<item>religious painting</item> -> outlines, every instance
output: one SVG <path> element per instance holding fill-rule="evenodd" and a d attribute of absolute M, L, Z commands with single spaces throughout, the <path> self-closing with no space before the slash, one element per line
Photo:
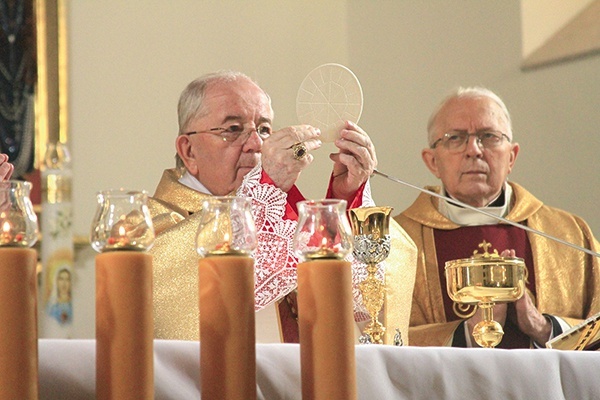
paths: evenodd
<path fill-rule="evenodd" d="M 35 93 L 37 77 L 36 50 L 36 32 L 34 3 L 30 0 L 0 0 L 0 151 L 8 155 L 11 163 L 15 166 L 14 177 L 20 178 L 34 169 L 35 147 Z"/>
<path fill-rule="evenodd" d="M 46 146 L 48 142 L 66 141 L 65 127 L 60 125 L 59 121 L 65 121 L 66 71 L 64 59 L 66 54 L 65 43 L 65 23 L 64 0 L 0 0 L 0 152 L 7 154 L 11 163 L 16 167 L 12 178 L 32 181 L 31 201 L 37 205 L 41 204 L 40 170 L 42 166 Z"/>

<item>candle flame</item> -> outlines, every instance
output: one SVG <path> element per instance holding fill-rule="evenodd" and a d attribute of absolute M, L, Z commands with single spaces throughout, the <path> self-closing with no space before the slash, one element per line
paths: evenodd
<path fill-rule="evenodd" d="M 2 231 L 5 233 L 9 233 L 11 230 L 11 225 L 9 221 L 5 221 L 2 226 Z"/>

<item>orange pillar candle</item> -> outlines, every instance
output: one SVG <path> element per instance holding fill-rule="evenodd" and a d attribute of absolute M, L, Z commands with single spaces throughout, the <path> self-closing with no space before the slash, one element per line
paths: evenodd
<path fill-rule="evenodd" d="M 321 399 L 326 400 L 351 400 L 357 398 L 354 339 L 354 329 L 351 264 L 342 260 L 328 259 L 298 263 L 297 267 L 298 285 L 298 308 L 301 363 L 302 397 L 305 400 Z"/>
<path fill-rule="evenodd" d="M 146 253 L 131 251 L 112 251 L 96 255 L 96 395 L 99 400 L 112 399 L 154 399 L 153 360 L 152 269 L 152 256 Z"/>
<path fill-rule="evenodd" d="M 1 247 L 0 252 L 0 399 L 38 399 L 38 365 L 37 342 L 37 307 L 36 276 L 37 254 L 35 250 L 27 248 Z"/>
<path fill-rule="evenodd" d="M 199 259 L 200 356 L 201 396 L 203 400 L 256 399 L 256 368 L 254 290 L 254 260 L 249 256 L 219 255 Z"/>

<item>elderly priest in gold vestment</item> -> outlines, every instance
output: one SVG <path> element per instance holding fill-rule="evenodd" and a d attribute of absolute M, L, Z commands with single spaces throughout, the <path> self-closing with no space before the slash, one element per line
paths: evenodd
<path fill-rule="evenodd" d="M 524 258 L 527 270 L 526 295 L 514 303 L 495 305 L 494 318 L 504 326 L 505 335 L 498 348 L 543 347 L 545 342 L 586 318 L 600 311 L 600 274 L 598 258 L 511 225 L 498 223 L 495 219 L 422 193 L 413 204 L 395 218 L 414 240 L 419 252 L 410 326 L 411 345 L 472 347 L 476 345 L 472 337 L 473 327 L 482 317 L 474 308 L 454 304 L 447 294 L 444 267 L 446 261 L 471 257 L 484 241 L 506 255 Z M 422 157 L 427 167 L 442 183 L 442 187 L 430 188 L 472 206 L 597 252 L 600 246 L 585 221 L 567 212 L 547 206 L 521 186 L 507 180 L 519 152 L 519 146 L 514 140 L 509 112 L 503 102 L 495 93 L 483 88 L 460 88 L 443 100 L 430 118 L 428 126 L 429 147 L 422 151 Z"/>
<path fill-rule="evenodd" d="M 203 199 L 213 195 L 234 195 L 251 197 L 259 244 L 255 254 L 255 305 L 258 327 L 260 314 L 269 310 L 276 316 L 274 326 L 279 341 L 298 342 L 297 314 L 295 296 L 297 258 L 293 252 L 292 240 L 297 222 L 296 203 L 304 199 L 295 184 L 299 174 L 314 160 L 310 151 L 320 148 L 319 130 L 307 125 L 287 127 L 277 131 L 272 130 L 273 113 L 270 97 L 251 79 L 242 73 L 226 71 L 206 75 L 190 83 L 181 94 L 178 107 L 179 133 L 176 139 L 177 168 L 166 170 L 149 205 L 158 237 L 151 251 L 154 257 L 154 294 L 155 334 L 156 338 L 195 340 L 199 338 L 197 256 L 195 248 L 195 237 Z M 339 152 L 329 155 L 334 165 L 326 197 L 348 200 L 348 208 L 374 205 L 370 195 L 369 178 L 377 164 L 375 149 L 370 138 L 361 128 L 346 121 L 335 144 Z M 384 319 L 392 329 L 400 328 L 407 339 L 410 298 L 414 281 L 416 246 L 398 225 L 391 226 L 393 251 L 383 267 L 388 281 Z M 356 285 L 367 275 L 363 266 L 353 263 L 355 318 L 359 322 L 367 319 Z"/>

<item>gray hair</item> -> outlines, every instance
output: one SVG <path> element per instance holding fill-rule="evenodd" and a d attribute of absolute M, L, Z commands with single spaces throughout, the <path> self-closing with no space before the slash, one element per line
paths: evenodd
<path fill-rule="evenodd" d="M 507 119 L 508 129 L 507 136 L 512 139 L 512 124 L 510 114 L 506 106 L 500 97 L 489 89 L 482 87 L 458 87 L 449 93 L 438 105 L 429 118 L 427 126 L 428 138 L 428 144 L 432 143 L 435 137 L 434 127 L 440 112 L 445 105 L 452 100 L 462 98 L 470 98 L 487 97 L 494 101 L 501 109 Z"/>
<path fill-rule="evenodd" d="M 202 76 L 189 83 L 182 92 L 179 99 L 177 111 L 178 113 L 179 136 L 188 132 L 188 127 L 191 122 L 196 119 L 205 116 L 208 112 L 204 104 L 204 99 L 208 88 L 215 83 L 226 83 L 235 81 L 239 79 L 246 79 L 251 81 L 258 85 L 253 79 L 241 72 L 229 70 L 220 70 L 220 71 L 209 73 Z M 175 155 L 177 168 L 184 168 L 184 164 L 178 154 Z M 271 100 L 265 91 L 265 95 Z"/>

